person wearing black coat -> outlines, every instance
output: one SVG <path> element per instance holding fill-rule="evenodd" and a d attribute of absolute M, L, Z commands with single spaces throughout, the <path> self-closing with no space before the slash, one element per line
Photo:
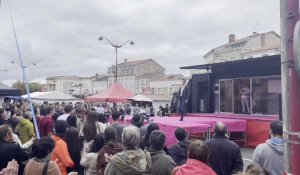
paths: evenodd
<path fill-rule="evenodd" d="M 26 151 L 21 148 L 18 144 L 13 143 L 13 139 L 12 130 L 9 126 L 10 125 L 3 125 L 1 126 L 0 127 L 0 171 L 7 166 L 8 162 L 14 159 L 15 160 L 17 161 L 20 166 L 19 170 L 19 174 L 21 175 L 23 174 L 24 166 L 22 166 L 22 161 L 24 161 L 28 160 L 29 156 Z"/>
<path fill-rule="evenodd" d="M 180 166 L 186 163 L 188 156 L 188 155 L 187 151 L 189 146 L 191 142 L 187 140 L 188 133 L 182 128 L 177 128 L 175 131 L 175 136 L 178 141 L 175 145 L 174 143 L 168 150 L 168 153 L 173 159 L 177 165 L 178 166 Z"/>
<path fill-rule="evenodd" d="M 230 175 L 234 174 L 243 170 L 243 162 L 240 150 L 240 147 L 235 143 L 229 140 L 227 136 L 226 135 L 227 131 L 225 123 L 219 122 L 215 124 L 214 135 L 210 140 L 209 139 L 206 143 L 210 151 L 210 155 L 208 161 L 214 171 L 219 175 Z"/>
<path fill-rule="evenodd" d="M 180 88 L 177 95 L 178 103 L 177 110 L 180 115 L 181 116 L 180 121 L 183 121 L 183 119 L 185 115 L 187 110 L 186 111 L 188 100 L 189 100 L 190 92 L 190 84 L 188 80 L 187 82 L 184 78 L 182 81 L 182 87 L 180 87 Z"/>

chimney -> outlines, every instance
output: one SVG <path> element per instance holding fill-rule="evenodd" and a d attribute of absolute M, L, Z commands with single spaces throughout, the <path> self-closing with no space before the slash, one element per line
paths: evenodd
<path fill-rule="evenodd" d="M 235 34 L 230 34 L 229 37 L 229 43 L 231 43 L 235 42 Z"/>
<path fill-rule="evenodd" d="M 126 57 L 124 60 L 125 64 L 128 60 Z"/>
<path fill-rule="evenodd" d="M 99 74 L 97 72 L 95 76 L 96 80 L 100 79 L 99 78 Z"/>

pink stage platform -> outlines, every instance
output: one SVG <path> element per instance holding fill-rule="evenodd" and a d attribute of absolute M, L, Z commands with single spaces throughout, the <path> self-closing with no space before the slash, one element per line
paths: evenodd
<path fill-rule="evenodd" d="M 192 117 L 186 116 L 188 117 L 185 117 L 183 122 L 179 121 L 179 117 L 155 117 L 151 118 L 152 122 L 158 123 L 160 127 L 161 130 L 164 131 L 167 137 L 166 143 L 168 147 L 169 146 L 173 144 L 177 141 L 174 134 L 176 128 L 181 127 L 185 129 L 189 132 L 190 135 L 198 135 L 209 136 L 210 131 L 213 131 L 215 123 L 221 121 L 225 123 L 227 127 L 228 132 L 246 132 L 247 124 L 246 120 L 238 119 L 219 118 L 207 117 Z M 126 116 L 124 120 L 125 124 L 130 124 L 131 116 Z"/>
<path fill-rule="evenodd" d="M 176 137 L 175 139 L 174 132 L 177 127 L 182 127 L 186 129 L 191 135 L 207 133 L 208 132 L 212 132 L 214 128 L 214 124 L 219 121 L 224 122 L 227 126 L 227 130 L 232 133 L 239 132 L 245 134 L 247 147 L 256 147 L 259 143 L 264 143 L 269 136 L 269 125 L 271 121 L 278 120 L 279 118 L 278 116 L 258 115 L 253 115 L 231 114 L 222 114 L 203 113 L 199 114 L 187 114 L 185 117 L 183 122 L 179 122 L 179 116 L 175 114 L 174 116 L 172 113 L 171 117 L 154 117 L 150 119 L 159 124 L 161 129 L 166 133 L 167 137 L 167 144 L 168 146 L 176 142 Z M 132 116 L 126 116 L 124 123 L 129 125 Z M 147 123 L 147 121 L 144 122 Z"/>

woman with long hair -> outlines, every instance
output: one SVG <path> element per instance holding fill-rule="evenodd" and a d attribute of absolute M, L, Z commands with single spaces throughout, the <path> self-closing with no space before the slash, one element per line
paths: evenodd
<path fill-rule="evenodd" d="M 82 169 L 80 165 L 80 161 L 81 157 L 80 152 L 81 151 L 79 137 L 79 133 L 77 129 L 78 128 L 73 127 L 69 127 L 65 134 L 65 136 L 64 140 L 66 141 L 69 154 L 74 163 L 74 168 L 67 168 L 68 172 L 76 171 L 77 172 L 81 172 Z"/>
<path fill-rule="evenodd" d="M 144 150 L 150 148 L 150 146 L 149 139 L 152 132 L 156 130 L 159 130 L 159 125 L 156 123 L 150 123 L 147 129 L 146 135 L 143 137 L 142 137 L 141 141 L 140 148 Z"/>
<path fill-rule="evenodd" d="M 104 137 L 103 133 L 98 133 L 100 134 L 97 134 L 93 142 L 91 143 L 90 148 L 90 152 L 86 154 L 81 158 L 80 165 L 85 168 L 85 175 L 99 175 L 97 167 L 97 162 L 98 152 L 100 151 L 104 144 Z"/>
<path fill-rule="evenodd" d="M 86 149 L 89 147 L 88 146 L 95 138 L 98 133 L 104 132 L 104 129 L 107 127 L 102 123 L 98 122 L 98 113 L 94 111 L 89 111 L 91 112 L 88 112 L 85 124 L 83 126 L 81 132 L 80 130 L 80 135 L 84 137 L 83 146 L 81 151 L 81 155 L 85 154 L 86 153 L 90 151 Z"/>
<path fill-rule="evenodd" d="M 97 167 L 99 171 L 100 175 L 104 175 L 105 168 L 107 164 L 107 162 L 105 159 L 105 154 L 109 155 L 113 155 L 118 153 L 122 151 L 124 149 L 122 145 L 116 141 L 117 137 L 117 133 L 115 128 L 111 126 L 110 126 L 106 128 L 104 132 L 104 136 L 105 144 L 101 150 L 99 151 L 97 161 Z"/>

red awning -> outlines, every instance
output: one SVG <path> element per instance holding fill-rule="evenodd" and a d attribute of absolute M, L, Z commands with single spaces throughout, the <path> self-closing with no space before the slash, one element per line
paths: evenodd
<path fill-rule="evenodd" d="M 99 93 L 85 98 L 85 101 L 88 102 L 127 102 L 126 98 L 127 99 L 129 99 L 135 95 L 130 91 L 125 88 L 119 84 L 117 83 L 115 83 L 105 90 Z"/>

